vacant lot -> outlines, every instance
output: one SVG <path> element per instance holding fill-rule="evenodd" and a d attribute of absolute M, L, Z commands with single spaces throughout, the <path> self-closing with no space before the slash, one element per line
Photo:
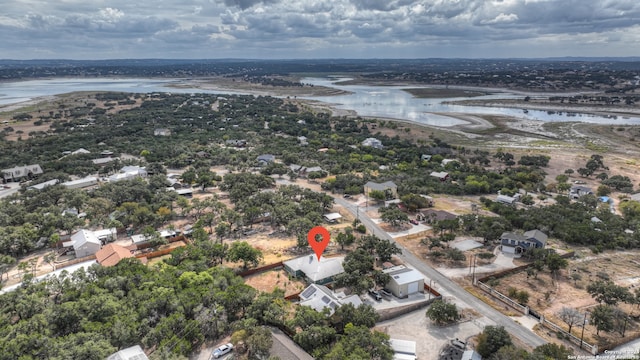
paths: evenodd
<path fill-rule="evenodd" d="M 555 280 L 546 269 L 536 275 L 528 276 L 525 271 L 498 279 L 498 284 L 494 287 L 504 294 L 508 294 L 510 288 L 527 291 L 529 295 L 528 305 L 533 309 L 542 313 L 548 319 L 568 329 L 562 321 L 558 318 L 557 313 L 564 307 L 575 308 L 581 312 L 590 311 L 597 303 L 586 290 L 587 285 L 595 281 L 609 279 L 621 286 L 629 287 L 631 291 L 640 284 L 640 263 L 637 259 L 640 251 L 615 252 L 593 255 L 586 251 L 580 251 L 577 259 L 570 260 L 567 268 L 559 273 Z M 640 324 L 638 320 L 640 312 L 636 305 L 622 304 L 618 306 L 632 317 L 625 334 L 625 339 L 640 337 Z M 586 342 L 604 344 L 615 341 L 619 342 L 623 339 L 619 333 L 608 333 L 601 331 L 600 336 L 596 336 L 595 326 L 587 325 L 584 336 Z M 581 336 L 581 330 L 580 326 L 573 326 L 572 333 L 577 336 Z"/>
<path fill-rule="evenodd" d="M 302 291 L 305 286 L 303 282 L 295 279 L 290 279 L 288 275 L 284 270 L 280 269 L 281 270 L 273 270 L 250 276 L 244 279 L 246 284 L 262 292 L 270 292 L 277 288 L 281 289 L 285 291 L 285 296 L 296 294 Z"/>

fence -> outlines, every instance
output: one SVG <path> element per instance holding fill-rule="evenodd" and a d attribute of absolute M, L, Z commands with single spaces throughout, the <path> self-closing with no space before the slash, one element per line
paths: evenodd
<path fill-rule="evenodd" d="M 278 268 L 283 267 L 283 262 L 281 261 L 279 262 L 262 266 L 257 268 L 251 269 L 246 270 L 239 273 L 237 274 L 242 277 L 246 277 L 254 274 Z"/>
<path fill-rule="evenodd" d="M 402 307 L 388 309 L 377 311 L 379 315 L 379 321 L 384 321 L 389 320 L 427 306 L 436 300 L 441 299 L 441 295 L 436 297 L 432 297 L 430 300 L 425 300 L 418 303 L 413 304 Z"/>
<path fill-rule="evenodd" d="M 526 315 L 533 317 L 539 320 L 540 324 L 549 329 L 558 333 L 561 333 L 564 337 L 576 345 L 581 346 L 595 356 L 598 352 L 598 348 L 597 345 L 592 345 L 569 333 L 560 326 L 546 319 L 541 315 L 535 311 L 531 311 L 528 307 L 519 304 L 507 296 L 497 291 L 481 281 L 477 281 L 476 285 L 491 296 L 510 306 Z"/>
<path fill-rule="evenodd" d="M 96 258 L 95 254 L 94 254 L 83 257 L 72 259 L 63 263 L 56 263 L 56 269 L 60 269 L 76 264 L 92 260 L 95 260 Z"/>
<path fill-rule="evenodd" d="M 523 265 L 517 267 L 488 274 L 484 275 L 482 278 L 478 278 L 480 282 L 487 282 L 491 277 L 496 279 L 508 275 L 512 274 L 517 273 L 528 268 L 529 267 L 533 266 L 533 263 L 529 264 Z M 576 252 L 570 252 L 559 256 L 562 258 L 570 258 L 574 256 Z"/>
<path fill-rule="evenodd" d="M 501 293 L 489 286 L 477 280 L 477 286 L 490 295 L 494 297 L 508 305 L 521 312 L 525 315 L 529 315 L 529 308 L 518 303 L 507 296 Z"/>
<path fill-rule="evenodd" d="M 542 317 L 540 321 L 541 324 L 549 329 L 563 334 L 564 338 L 568 339 L 568 340 L 576 345 L 581 346 L 592 354 L 594 355 L 598 354 L 598 349 L 597 345 L 592 345 L 588 343 L 583 341 L 576 336 L 567 332 L 563 328 L 556 324 Z"/>

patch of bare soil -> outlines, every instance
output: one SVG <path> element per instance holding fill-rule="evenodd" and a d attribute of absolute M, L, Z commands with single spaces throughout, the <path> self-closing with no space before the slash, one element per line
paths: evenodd
<path fill-rule="evenodd" d="M 288 275 L 284 270 L 280 269 L 281 270 L 272 270 L 258 274 L 252 275 L 244 279 L 246 284 L 262 292 L 272 292 L 276 287 L 285 291 L 285 296 L 296 294 L 304 289 L 304 282 L 294 279 L 290 279 Z"/>
<path fill-rule="evenodd" d="M 307 85 L 301 86 L 275 86 L 249 82 L 239 78 L 216 77 L 206 79 L 188 80 L 183 84 L 173 85 L 171 87 L 182 88 L 197 88 L 207 90 L 215 90 L 236 92 L 239 91 L 246 92 L 254 95 L 271 96 L 288 96 L 292 97 L 303 96 L 328 96 L 346 94 L 347 92 L 333 88 L 320 86 L 311 86 Z M 292 78 L 286 78 L 289 80 L 297 80 Z"/>
<path fill-rule="evenodd" d="M 640 263 L 637 259 L 640 251 L 629 251 L 625 252 L 612 252 L 596 255 L 590 255 L 580 259 L 570 260 L 568 267 L 560 272 L 557 279 L 553 279 L 547 270 L 530 277 L 524 271 L 499 279 L 495 289 L 506 295 L 511 287 L 520 291 L 526 291 L 529 295 L 528 305 L 533 309 L 540 312 L 548 319 L 568 330 L 567 326 L 556 316 L 563 307 L 575 308 L 582 312 L 588 311 L 598 304 L 586 290 L 588 284 L 600 280 L 610 279 L 620 286 L 630 287 L 631 290 L 640 284 Z M 635 305 L 621 304 L 617 306 L 631 316 L 633 320 L 628 323 L 625 339 L 632 339 L 640 336 L 640 310 Z M 615 343 L 620 343 L 621 337 L 619 333 L 611 333 L 601 332 L 597 337 L 595 327 L 588 324 L 585 330 L 585 342 L 602 344 Z M 577 336 L 581 336 L 581 328 L 575 325 L 571 332 Z"/>

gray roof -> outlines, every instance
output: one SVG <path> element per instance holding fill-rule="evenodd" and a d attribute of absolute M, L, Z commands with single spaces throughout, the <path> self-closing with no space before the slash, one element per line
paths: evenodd
<path fill-rule="evenodd" d="M 34 165 L 19 166 L 11 168 L 5 169 L 0 170 L 0 173 L 4 174 L 4 179 L 17 178 L 21 178 L 26 176 L 30 173 L 34 175 L 42 174 L 43 172 L 42 168 L 37 164 L 32 164 Z"/>
<path fill-rule="evenodd" d="M 264 154 L 257 157 L 257 161 L 266 162 L 273 162 L 275 159 L 275 155 L 269 154 Z"/>
<path fill-rule="evenodd" d="M 365 184 L 365 188 L 370 188 L 368 189 L 375 190 L 384 191 L 388 189 L 396 189 L 397 187 L 395 183 L 391 181 L 389 181 L 382 183 L 378 183 L 370 181 Z"/>
<path fill-rule="evenodd" d="M 57 179 L 53 179 L 48 181 L 40 183 L 35 185 L 29 186 L 29 189 L 41 190 L 49 186 L 55 185 L 59 183 L 59 180 Z"/>
<path fill-rule="evenodd" d="M 400 285 L 408 284 L 417 281 L 424 280 L 424 275 L 415 269 L 407 268 L 401 265 L 402 266 L 396 266 L 382 271 L 389 274 L 394 282 Z"/>
<path fill-rule="evenodd" d="M 548 237 L 546 234 L 536 229 L 525 232 L 523 235 L 528 239 L 534 239 L 544 245 L 546 244 Z"/>
<path fill-rule="evenodd" d="M 357 295 L 345 296 L 342 293 L 338 294 L 333 292 L 323 285 L 311 284 L 301 292 L 299 296 L 301 300 L 299 305 L 308 306 L 319 312 L 322 312 L 324 308 L 328 308 L 332 315 L 336 308 L 348 303 L 352 304 L 356 307 L 362 305 L 362 302 Z"/>

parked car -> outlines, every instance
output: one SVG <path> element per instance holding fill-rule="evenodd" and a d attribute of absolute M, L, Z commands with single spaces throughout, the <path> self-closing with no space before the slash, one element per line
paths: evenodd
<path fill-rule="evenodd" d="M 349 194 L 345 194 L 344 193 L 343 198 L 347 199 L 351 198 L 351 195 Z"/>
<path fill-rule="evenodd" d="M 376 301 L 380 301 L 382 300 L 382 296 L 380 294 L 377 290 L 370 289 L 369 291 L 369 295 L 375 299 Z"/>
<path fill-rule="evenodd" d="M 378 291 L 382 297 L 388 300 L 392 298 L 392 293 L 389 291 L 385 289 L 382 289 Z"/>
<path fill-rule="evenodd" d="M 410 223 L 414 225 L 419 225 L 419 224 L 418 220 L 414 219 L 412 219 L 411 218 Z"/>
<path fill-rule="evenodd" d="M 211 357 L 213 359 L 217 359 L 227 354 L 233 350 L 233 344 L 229 343 L 226 344 L 221 346 L 214 350 Z"/>

